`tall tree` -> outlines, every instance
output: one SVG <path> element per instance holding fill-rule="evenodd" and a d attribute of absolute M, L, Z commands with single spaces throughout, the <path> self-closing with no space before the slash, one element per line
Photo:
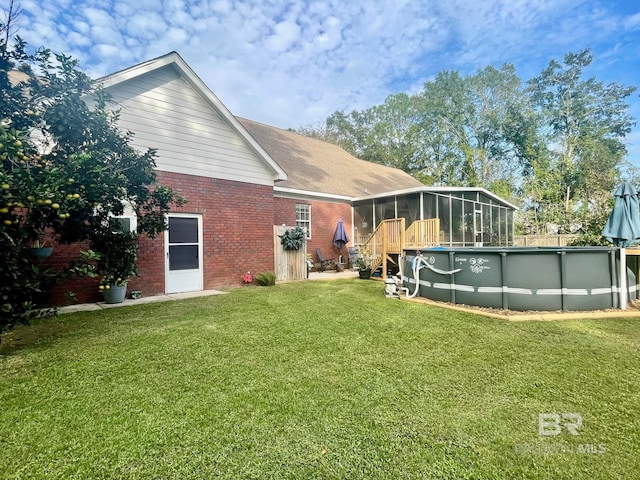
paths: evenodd
<path fill-rule="evenodd" d="M 513 198 L 522 166 L 521 155 L 527 144 L 529 131 L 518 126 L 518 121 L 528 114 L 528 106 L 513 66 L 506 64 L 499 70 L 489 66 L 472 76 L 463 77 L 457 72 L 442 72 L 432 81 L 426 83 L 421 93 L 411 96 L 403 93 L 389 96 L 383 104 L 361 111 L 353 111 L 348 114 L 336 112 L 327 119 L 325 138 L 339 144 L 355 156 L 402 169 L 428 184 L 476 186 L 483 186 L 509 198 Z"/>
<path fill-rule="evenodd" d="M 527 91 L 541 118 L 541 132 L 548 147 L 548 154 L 543 158 L 530 158 L 529 171 L 536 173 L 526 179 L 526 190 L 529 194 L 528 203 L 540 220 L 557 224 L 562 230 L 570 230 L 577 226 L 588 227 L 590 212 L 602 210 L 601 202 L 610 200 L 610 193 L 619 178 L 619 169 L 626 153 L 624 138 L 630 131 L 635 122 L 628 112 L 629 107 L 625 100 L 636 88 L 612 83 L 606 85 L 591 78 L 584 79 L 584 70 L 592 63 L 593 57 L 589 49 L 576 53 L 566 53 L 563 64 L 553 59 L 539 76 L 529 80 Z M 554 182 L 546 183 L 542 171 L 553 172 Z"/>
<path fill-rule="evenodd" d="M 434 81 L 425 84 L 422 94 L 424 101 L 425 118 L 430 124 L 423 129 L 433 132 L 429 143 L 431 152 L 447 152 L 447 160 L 451 165 L 450 171 L 458 172 L 458 178 L 443 179 L 446 183 L 470 186 L 482 186 L 508 198 L 514 197 L 522 169 L 521 156 L 529 131 L 518 126 L 520 120 L 528 116 L 530 109 L 521 88 L 521 82 L 512 64 L 505 64 L 499 69 L 489 66 L 473 75 L 462 77 L 456 72 L 444 72 L 438 75 Z"/>
<path fill-rule="evenodd" d="M 545 233 L 551 224 L 562 230 L 598 228 L 603 213 L 608 209 L 612 190 L 619 179 L 626 152 L 624 139 L 634 124 L 626 100 L 636 88 L 612 83 L 606 85 L 592 78 L 584 79 L 584 70 L 594 60 L 589 49 L 576 53 L 567 53 L 563 64 L 553 59 L 539 76 L 530 80 L 524 89 L 512 65 L 506 64 L 499 69 L 487 67 L 473 75 L 463 76 L 454 71 L 441 72 L 416 95 L 398 94 L 389 96 L 383 104 L 362 111 L 336 112 L 328 118 L 320 138 L 337 143 L 355 156 L 403 169 L 428 185 L 479 186 L 489 189 L 523 207 L 517 218 L 523 233 Z"/>
<path fill-rule="evenodd" d="M 404 93 L 388 96 L 384 103 L 362 111 L 353 111 L 347 115 L 342 112 L 336 112 L 327 119 L 325 138 L 338 144 L 357 157 L 374 162 L 402 169 L 410 173 L 415 173 L 419 165 L 418 160 L 421 134 L 419 120 L 420 112 L 415 98 Z"/>

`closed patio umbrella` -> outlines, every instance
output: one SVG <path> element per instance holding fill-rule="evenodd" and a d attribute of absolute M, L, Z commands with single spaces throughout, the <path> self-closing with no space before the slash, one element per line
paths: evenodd
<path fill-rule="evenodd" d="M 347 235 L 344 227 L 342 217 L 338 221 L 334 235 L 333 239 L 333 243 L 340 252 L 349 241 L 349 239 Z"/>
<path fill-rule="evenodd" d="M 626 310 L 628 291 L 627 287 L 626 264 L 626 255 L 625 248 L 634 244 L 640 239 L 640 207 L 637 193 L 634 187 L 628 182 L 624 182 L 616 188 L 614 193 L 615 201 L 611 214 L 602 231 L 602 236 L 609 241 L 620 248 L 620 307 Z"/>

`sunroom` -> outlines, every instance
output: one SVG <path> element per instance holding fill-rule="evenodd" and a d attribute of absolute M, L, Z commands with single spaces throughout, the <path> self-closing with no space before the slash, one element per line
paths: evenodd
<path fill-rule="evenodd" d="M 510 246 L 514 245 L 514 213 L 517 207 L 483 188 L 461 187 L 424 187 L 391 192 L 380 195 L 370 195 L 353 199 L 353 220 L 355 245 L 364 245 L 381 221 L 404 218 L 407 228 L 418 220 L 439 219 L 439 245 L 449 247 Z"/>

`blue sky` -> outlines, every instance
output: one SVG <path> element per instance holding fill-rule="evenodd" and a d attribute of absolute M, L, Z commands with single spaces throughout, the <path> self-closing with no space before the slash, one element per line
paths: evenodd
<path fill-rule="evenodd" d="M 613 82 L 640 87 L 640 2 L 625 0 L 348 0 L 310 1 L 241 0 L 16 0 L 23 11 L 18 32 L 32 47 L 44 46 L 77 57 L 86 71 L 95 78 L 176 50 L 234 114 L 283 128 L 317 125 L 336 110 L 363 109 L 382 102 L 389 94 L 417 91 L 440 71 L 455 70 L 468 75 L 489 65 L 514 64 L 523 82 L 539 74 L 552 58 L 562 60 L 565 53 L 591 48 L 596 57 L 588 74 L 606 83 Z M 627 138 L 630 159 L 640 165 L 640 125 Z M 640 99 L 637 91 L 629 101 L 632 115 L 640 122 Z M 0 0 L 0 6 L 4 11 L 10 0 Z"/>

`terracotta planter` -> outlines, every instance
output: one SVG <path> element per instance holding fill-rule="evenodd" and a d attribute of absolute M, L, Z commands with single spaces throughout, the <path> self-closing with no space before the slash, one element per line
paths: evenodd
<path fill-rule="evenodd" d="M 102 291 L 105 303 L 109 304 L 113 304 L 122 303 L 126 297 L 127 285 L 127 284 L 121 286 L 111 285 L 109 289 L 106 289 Z"/>

